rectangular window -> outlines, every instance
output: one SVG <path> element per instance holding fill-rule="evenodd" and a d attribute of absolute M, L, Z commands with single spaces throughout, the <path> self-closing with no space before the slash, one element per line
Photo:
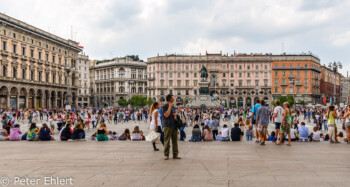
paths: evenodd
<path fill-rule="evenodd" d="M 186 70 L 189 70 L 189 66 L 187 64 L 186 66 Z"/>
<path fill-rule="evenodd" d="M 34 49 L 31 49 L 31 58 L 34 58 Z"/>
<path fill-rule="evenodd" d="M 242 81 L 239 81 L 239 86 L 242 86 Z"/>
<path fill-rule="evenodd" d="M 2 73 L 3 77 L 6 77 L 7 67 L 8 66 L 3 65 L 2 68 Z"/>
<path fill-rule="evenodd" d="M 282 84 L 286 84 L 286 79 L 283 78 L 282 80 Z"/>
<path fill-rule="evenodd" d="M 239 78 L 243 77 L 242 76 L 242 73 L 239 73 Z"/>
<path fill-rule="evenodd" d="M 5 41 L 3 41 L 2 44 L 2 50 L 6 51 L 7 42 Z"/>
<path fill-rule="evenodd" d="M 161 70 L 164 70 L 164 66 L 162 64 L 161 66 Z"/>
<path fill-rule="evenodd" d="M 16 49 L 17 45 L 15 44 L 13 44 L 13 53 L 17 54 L 16 53 Z"/>
<path fill-rule="evenodd" d="M 186 95 L 189 95 L 189 90 L 186 90 Z"/>
<path fill-rule="evenodd" d="M 285 88 L 282 88 L 282 93 L 285 94 Z"/>
<path fill-rule="evenodd" d="M 194 86 L 197 86 L 197 81 L 194 81 Z"/>
<path fill-rule="evenodd" d="M 164 73 L 161 73 L 161 78 L 164 78 Z"/>
<path fill-rule="evenodd" d="M 189 76 L 189 73 L 186 73 L 186 78 L 190 77 Z"/>
<path fill-rule="evenodd" d="M 25 79 L 25 69 L 22 69 L 22 79 Z"/>
<path fill-rule="evenodd" d="M 185 84 L 188 88 L 189 85 L 189 81 L 186 81 Z"/>
<path fill-rule="evenodd" d="M 247 86 L 250 86 L 251 81 L 247 81 Z"/>
<path fill-rule="evenodd" d="M 297 74 L 299 77 L 301 75 L 300 71 L 298 71 Z"/>
<path fill-rule="evenodd" d="M 181 86 L 181 81 L 177 81 L 177 86 Z"/>
<path fill-rule="evenodd" d="M 275 79 L 275 85 L 278 85 L 278 79 Z"/>
<path fill-rule="evenodd" d="M 259 86 L 259 80 L 256 80 L 255 82 L 255 86 Z"/>
<path fill-rule="evenodd" d="M 55 56 L 52 56 L 52 63 L 55 63 Z"/>
<path fill-rule="evenodd" d="M 266 80 L 264 80 L 264 86 L 267 87 L 268 85 L 268 81 Z"/>
<path fill-rule="evenodd" d="M 234 70 L 234 66 L 232 64 L 231 66 L 231 70 Z"/>
<path fill-rule="evenodd" d="M 239 70 L 243 69 L 242 68 L 242 65 L 239 65 Z"/>
<path fill-rule="evenodd" d="M 282 75 L 283 76 L 287 75 L 286 74 L 283 70 Z"/>
<path fill-rule="evenodd" d="M 278 93 L 278 88 L 276 87 L 275 89 L 275 93 Z"/>
<path fill-rule="evenodd" d="M 226 77 L 226 75 L 227 74 L 223 73 L 223 77 Z"/>
<path fill-rule="evenodd" d="M 177 90 L 177 95 L 181 95 L 181 90 Z"/>
<path fill-rule="evenodd" d="M 259 78 L 259 73 L 257 71 L 255 74 L 256 79 L 257 78 Z"/>
<path fill-rule="evenodd" d="M 197 78 L 197 73 L 194 73 L 194 78 Z"/>
<path fill-rule="evenodd" d="M 169 73 L 169 78 L 172 78 L 172 73 Z"/>
<path fill-rule="evenodd" d="M 180 78 L 181 76 L 180 77 L 181 74 L 179 72 L 177 77 Z"/>
<path fill-rule="evenodd" d="M 25 47 L 22 47 L 22 55 L 25 56 Z"/>
<path fill-rule="evenodd" d="M 46 54 L 46 62 L 50 61 L 49 60 L 49 54 Z"/>
<path fill-rule="evenodd" d="M 267 72 L 264 72 L 264 77 L 267 77 Z"/>
<path fill-rule="evenodd" d="M 308 79 L 305 79 L 304 82 L 305 85 L 308 85 Z"/>
<path fill-rule="evenodd" d="M 231 72 L 231 78 L 235 77 L 234 76 L 233 72 L 232 74 Z"/>
<path fill-rule="evenodd" d="M 278 76 L 278 72 L 276 70 L 275 72 L 275 76 Z"/>
<path fill-rule="evenodd" d="M 300 93 L 300 88 L 297 88 L 297 93 Z"/>
<path fill-rule="evenodd" d="M 257 64 L 255 68 L 256 70 L 259 69 Z"/>
<path fill-rule="evenodd" d="M 234 86 L 234 81 L 231 81 L 230 84 L 232 86 Z"/>
<path fill-rule="evenodd" d="M 268 68 L 267 64 L 266 66 L 265 64 L 265 70 L 269 69 Z"/>
<path fill-rule="evenodd" d="M 249 79 L 250 77 L 250 73 L 248 71 L 247 76 Z"/>
<path fill-rule="evenodd" d="M 308 76 L 308 72 L 306 70 L 305 72 L 305 76 Z"/>
<path fill-rule="evenodd" d="M 177 68 L 177 70 L 181 70 L 181 65 L 178 65 Z"/>
<path fill-rule="evenodd" d="M 38 52 L 38 57 L 40 61 L 41 59 L 41 52 Z"/>
<path fill-rule="evenodd" d="M 34 80 L 34 72 L 35 71 L 31 70 L 31 80 Z M 39 73 L 39 82 L 40 80 L 40 71 Z"/>

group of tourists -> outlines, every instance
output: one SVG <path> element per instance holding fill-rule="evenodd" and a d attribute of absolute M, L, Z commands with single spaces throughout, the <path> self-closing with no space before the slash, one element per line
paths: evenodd
<path fill-rule="evenodd" d="M 114 131 L 108 130 L 108 125 L 115 125 L 132 121 L 139 122 L 139 125 L 149 125 L 149 130 L 158 133 L 160 142 L 164 145 L 164 157 L 169 160 L 170 148 L 172 146 L 173 158 L 180 159 L 178 149 L 178 140 L 195 142 L 204 141 L 253 141 L 254 137 L 258 144 L 265 145 L 267 141 L 275 142 L 276 145 L 280 145 L 286 141 L 286 145 L 291 146 L 293 141 L 327 141 L 331 143 L 347 142 L 350 138 L 350 104 L 345 109 L 339 108 L 337 109 L 332 105 L 327 108 L 311 108 L 299 107 L 292 109 L 288 102 L 281 103 L 277 100 L 272 108 L 263 100 L 257 100 L 255 105 L 250 108 L 219 108 L 193 109 L 189 107 L 174 107 L 174 99 L 173 95 L 168 95 L 164 104 L 156 102 L 149 108 L 116 108 L 106 109 L 91 108 L 72 110 L 59 109 L 49 110 L 44 109 L 36 110 L 4 110 L 0 109 L 2 129 L 0 129 L 0 140 L 21 140 L 34 141 L 39 140 L 43 141 L 56 140 L 66 141 L 71 140 L 86 140 L 86 134 L 86 130 L 95 129 L 93 134 L 87 140 L 94 141 L 106 141 L 115 140 L 124 141 L 128 140 L 137 141 L 145 141 L 147 136 L 137 124 L 131 132 L 128 127 L 120 134 Z M 28 129 L 22 133 L 19 123 L 26 123 L 30 124 Z M 192 128 L 191 137 L 187 138 L 185 128 Z M 151 141 L 155 152 L 160 150 L 156 145 L 156 141 Z M 337 128 L 336 122 L 344 124 L 341 130 Z M 269 132 L 269 126 L 274 122 L 275 128 Z M 305 124 L 313 124 L 312 132 Z M 347 133 L 345 138 L 342 129 Z"/>

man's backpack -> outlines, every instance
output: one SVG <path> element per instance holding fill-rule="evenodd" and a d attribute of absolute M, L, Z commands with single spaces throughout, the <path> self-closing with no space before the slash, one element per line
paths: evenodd
<path fill-rule="evenodd" d="M 175 126 L 180 129 L 183 125 L 184 124 L 181 119 L 179 115 L 177 113 L 175 121 Z"/>

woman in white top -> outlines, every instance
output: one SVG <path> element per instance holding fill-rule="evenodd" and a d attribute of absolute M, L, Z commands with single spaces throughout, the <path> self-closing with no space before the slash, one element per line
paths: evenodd
<path fill-rule="evenodd" d="M 226 123 L 223 127 L 222 132 L 221 141 L 230 141 L 229 130 L 227 127 Z"/>
<path fill-rule="evenodd" d="M 161 139 L 162 144 L 164 145 L 164 141 L 163 137 L 164 137 L 161 127 L 161 120 L 159 112 L 159 110 L 158 110 L 160 107 L 158 102 L 154 102 L 151 107 L 150 112 L 151 117 L 150 130 L 155 130 L 153 131 L 157 132 L 161 134 L 160 140 Z M 159 151 L 159 150 L 156 146 L 155 142 L 151 143 L 153 144 L 154 151 Z"/>
<path fill-rule="evenodd" d="M 343 119 L 345 119 L 345 126 L 347 138 L 347 142 L 349 145 L 350 135 L 350 103 L 348 106 L 347 104 L 346 110 L 344 114 L 344 116 L 338 116 L 341 117 Z"/>

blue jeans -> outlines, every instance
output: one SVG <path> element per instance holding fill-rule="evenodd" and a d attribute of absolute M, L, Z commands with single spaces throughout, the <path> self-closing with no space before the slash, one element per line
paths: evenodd
<path fill-rule="evenodd" d="M 95 127 L 97 126 L 96 121 L 92 121 L 92 124 L 93 128 L 97 128 Z"/>
<path fill-rule="evenodd" d="M 327 122 L 328 121 L 324 120 L 324 130 L 327 130 L 328 132 L 328 127 Z"/>
<path fill-rule="evenodd" d="M 184 130 L 186 126 L 186 123 L 184 123 L 184 124 L 180 129 L 180 141 L 184 141 L 186 138 L 186 134 Z"/>
<path fill-rule="evenodd" d="M 246 141 L 252 141 L 252 135 L 246 135 Z"/>

